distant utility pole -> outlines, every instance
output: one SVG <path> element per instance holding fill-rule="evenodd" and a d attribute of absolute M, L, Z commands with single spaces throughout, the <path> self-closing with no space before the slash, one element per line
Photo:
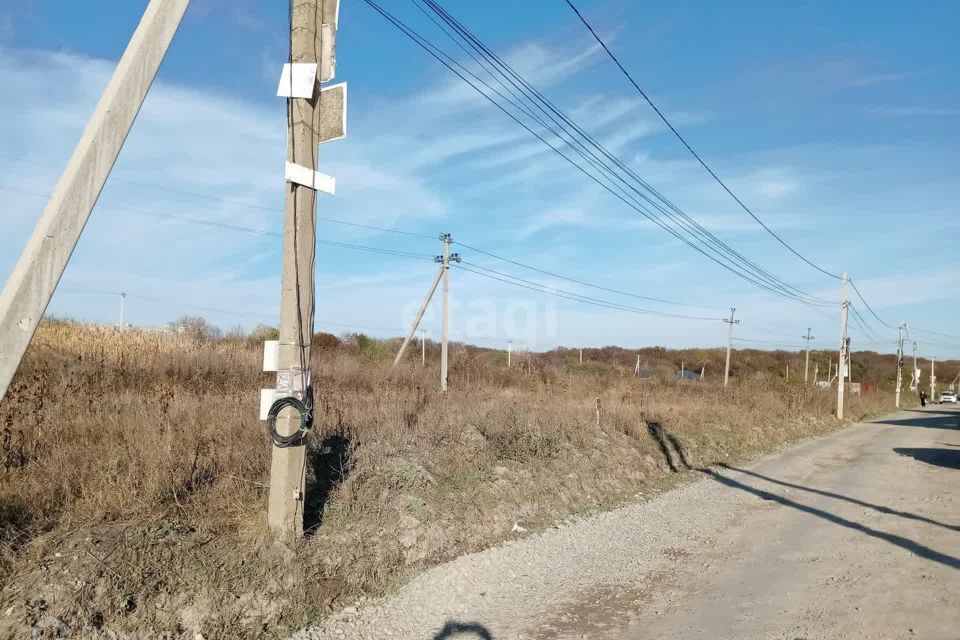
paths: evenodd
<path fill-rule="evenodd" d="M 912 343 L 913 361 L 913 368 L 911 378 L 911 391 L 916 391 L 920 382 L 919 368 L 917 362 L 917 344 L 914 340 Z"/>
<path fill-rule="evenodd" d="M 640 355 L 638 354 L 637 356 L 635 368 L 634 372 L 636 376 L 640 376 Z"/>
<path fill-rule="evenodd" d="M 699 376 L 699 380 L 702 381 L 704 379 L 705 369 L 705 363 L 704 363 L 701 368 L 701 371 Z"/>
<path fill-rule="evenodd" d="M 932 357 L 931 360 L 930 389 L 930 397 L 931 403 L 935 397 L 936 389 L 935 363 L 935 357 Z"/>
<path fill-rule="evenodd" d="M 726 354 L 726 362 L 724 378 L 724 387 L 728 386 L 731 359 L 731 355 L 733 335 L 733 327 L 741 321 L 737 320 L 734 320 L 735 308 L 731 308 L 731 315 L 729 319 L 724 319 L 724 323 L 728 323 L 728 344 Z"/>
<path fill-rule="evenodd" d="M 816 362 L 815 364 L 814 379 L 814 385 L 816 386 L 818 381 L 819 363 L 820 362 Z"/>
<path fill-rule="evenodd" d="M 125 331 L 126 326 L 125 321 L 125 299 L 127 295 L 125 292 L 120 292 L 120 331 Z"/>
<path fill-rule="evenodd" d="M 511 368 L 512 354 L 512 340 L 508 340 L 508 347 L 507 351 L 508 359 L 508 368 Z"/>
<path fill-rule="evenodd" d="M 579 364 L 582 365 L 583 363 L 583 351 L 581 347 L 579 350 Z"/>
<path fill-rule="evenodd" d="M 36 330 L 91 213 L 188 6 L 190 0 L 152 0 L 148 5 L 46 205 L 42 215 L 0 295 L 0 399 L 4 395 Z"/>
<path fill-rule="evenodd" d="M 415 334 L 426 310 L 441 280 L 444 282 L 443 310 L 442 327 L 443 327 L 441 353 L 441 391 L 447 391 L 447 367 L 448 315 L 449 265 L 451 261 L 460 262 L 459 254 L 450 254 L 449 247 L 452 241 L 450 234 L 441 234 L 440 239 L 443 243 L 445 253 L 434 257 L 434 261 L 441 264 L 419 309 L 412 325 L 397 354 L 393 363 L 394 368 L 399 364 L 409 343 Z M 422 363 L 425 363 L 425 352 L 422 346 Z"/>
<path fill-rule="evenodd" d="M 451 260 L 459 262 L 460 258 L 459 254 L 450 254 L 450 246 L 452 239 L 451 233 L 441 234 L 444 252 L 442 258 L 443 288 L 442 315 L 442 336 L 441 359 L 441 391 L 446 392 L 448 388 L 448 341 L 449 319 L 449 273 Z"/>
<path fill-rule="evenodd" d="M 897 363 L 897 372 L 895 398 L 895 404 L 896 408 L 900 408 L 900 404 L 902 384 L 902 372 L 904 353 L 903 354 L 904 343 L 903 330 L 905 325 L 901 324 L 898 327 L 898 340 Z"/>
<path fill-rule="evenodd" d="M 807 335 L 802 337 L 806 342 L 805 362 L 804 375 L 804 383 L 808 383 L 809 365 L 810 347 L 810 343 L 815 337 L 811 335 L 811 328 L 808 328 Z"/>
<path fill-rule="evenodd" d="M 422 362 L 422 366 L 425 366 L 425 330 L 420 330 L 421 355 Z"/>
<path fill-rule="evenodd" d="M 786 382 L 789 382 L 789 364 L 787 364 L 786 367 Z"/>
<path fill-rule="evenodd" d="M 847 284 L 848 280 L 846 271 L 842 273 L 841 295 L 840 332 L 840 343 L 838 365 L 838 398 L 837 411 L 836 415 L 838 419 L 843 419 L 844 415 L 844 402 L 845 380 L 849 363 L 848 356 L 848 346 L 847 327 L 848 315 Z"/>
<path fill-rule="evenodd" d="M 290 26 L 290 59 L 284 67 L 277 94 L 287 99 L 287 149 L 281 303 L 276 365 L 277 377 L 276 399 L 269 410 L 275 432 L 272 453 L 268 516 L 268 524 L 275 533 L 294 538 L 302 536 L 306 449 L 304 435 L 311 425 L 313 396 L 310 367 L 315 305 L 316 200 L 317 190 L 333 194 L 334 179 L 317 171 L 318 144 L 343 137 L 345 121 L 345 98 L 336 104 L 334 92 L 328 93 L 317 84 L 333 79 L 335 58 L 333 49 L 338 17 L 339 0 L 299 0 L 293 4 Z"/>
<path fill-rule="evenodd" d="M 685 363 L 683 360 L 681 363 L 681 378 L 682 380 L 685 376 Z"/>

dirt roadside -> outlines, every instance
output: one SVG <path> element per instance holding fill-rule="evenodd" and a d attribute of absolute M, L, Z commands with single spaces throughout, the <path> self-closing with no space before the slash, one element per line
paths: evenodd
<path fill-rule="evenodd" d="M 960 524 L 956 496 L 960 474 L 960 411 L 933 407 L 923 411 L 907 411 L 805 443 L 742 469 L 705 467 L 712 461 L 687 460 L 688 472 L 704 479 L 645 503 L 627 506 L 436 567 L 407 584 L 395 595 L 357 610 L 348 609 L 322 624 L 299 633 L 295 638 L 400 638 L 413 640 L 590 638 L 620 640 L 656 638 L 847 639 L 899 638 L 960 639 Z"/>

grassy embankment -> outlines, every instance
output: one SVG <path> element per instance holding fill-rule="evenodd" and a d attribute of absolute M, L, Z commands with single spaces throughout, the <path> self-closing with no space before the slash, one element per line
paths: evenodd
<path fill-rule="evenodd" d="M 69 625 L 69 634 L 145 629 L 211 637 L 273 637 L 361 597 L 380 594 L 426 566 L 511 538 L 514 522 L 534 531 L 564 518 L 655 494 L 693 475 L 670 471 L 649 426 L 657 423 L 681 442 L 692 465 L 749 459 L 800 439 L 834 430 L 834 392 L 785 383 L 774 373 L 754 370 L 749 381 L 724 390 L 717 383 L 635 379 L 628 362 L 574 362 L 569 353 L 534 357 L 529 368 L 505 370 L 502 352 L 454 348 L 450 393 L 439 395 L 435 365 L 421 370 L 418 357 L 394 372 L 388 366 L 395 345 L 364 339 L 343 343 L 327 338 L 313 359 L 318 424 L 309 446 L 307 511 L 312 534 L 293 548 L 271 542 L 264 525 L 270 444 L 257 417 L 258 389 L 271 383 L 260 370 L 260 343 L 241 339 L 194 340 L 57 323 L 43 325 L 0 410 L 2 474 L 0 484 L 1 579 L 0 628 L 21 636 L 29 625 Z M 887 393 L 851 399 L 847 415 L 853 420 L 885 411 L 893 403 Z M 599 427 L 596 423 L 596 397 L 604 405 Z"/>

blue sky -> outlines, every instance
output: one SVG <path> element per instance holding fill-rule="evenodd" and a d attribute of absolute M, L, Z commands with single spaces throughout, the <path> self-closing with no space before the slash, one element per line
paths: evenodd
<path fill-rule="evenodd" d="M 960 47 L 951 28 L 960 18 L 958 3 L 706 2 L 644 3 L 615 0 L 580 0 L 579 6 L 652 98 L 751 209 L 807 257 L 833 271 L 848 270 L 882 319 L 959 335 L 956 256 L 960 167 Z M 838 309 L 818 311 L 771 296 L 734 277 L 647 222 L 515 125 L 358 0 L 342 0 L 336 77 L 350 86 L 348 138 L 320 147 L 320 167 L 338 179 L 338 196 L 319 198 L 318 215 L 434 236 L 447 231 L 461 242 L 596 284 L 703 306 L 678 308 L 683 313 L 719 318 L 737 306 L 739 337 L 796 345 L 809 325 L 822 349 L 837 345 Z M 146 217 L 131 208 L 280 231 L 282 225 L 285 106 L 274 94 L 287 49 L 285 4 L 243 0 L 194 0 L 50 307 L 51 312 L 99 322 L 117 322 L 119 291 L 126 291 L 129 321 L 154 327 L 182 314 L 200 314 L 225 327 L 274 321 L 279 300 L 280 240 Z M 625 162 L 725 242 L 800 288 L 833 301 L 840 296 L 837 283 L 800 262 L 757 226 L 690 157 L 596 46 L 562 0 L 448 2 L 444 5 Z M 0 3 L 0 277 L 9 274 L 52 188 L 147 2 L 124 0 L 7 2 Z M 620 345 L 713 346 L 726 341 L 723 322 L 667 319 L 581 305 L 457 271 L 453 273 L 453 337 L 499 347 L 509 339 L 531 347 Z M 409 321 L 435 270 L 429 263 L 321 246 L 318 256 L 318 330 L 398 334 Z M 434 255 L 440 241 L 320 223 L 320 238 Z M 466 260 L 585 295 L 672 312 L 679 310 L 555 281 L 459 248 Z M 452 53 L 456 50 L 408 1 L 383 4 Z M 915 334 L 923 354 L 960 356 L 960 340 Z M 891 349 L 896 334 L 873 322 L 877 345 L 853 329 L 853 347 Z M 439 305 L 433 305 L 424 325 L 433 337 L 439 334 Z"/>

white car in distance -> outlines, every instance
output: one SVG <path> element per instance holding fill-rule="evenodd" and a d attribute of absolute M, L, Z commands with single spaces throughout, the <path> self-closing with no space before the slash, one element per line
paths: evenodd
<path fill-rule="evenodd" d="M 950 403 L 958 403 L 958 397 L 956 392 L 950 391 L 942 391 L 939 396 L 939 404 Z"/>

